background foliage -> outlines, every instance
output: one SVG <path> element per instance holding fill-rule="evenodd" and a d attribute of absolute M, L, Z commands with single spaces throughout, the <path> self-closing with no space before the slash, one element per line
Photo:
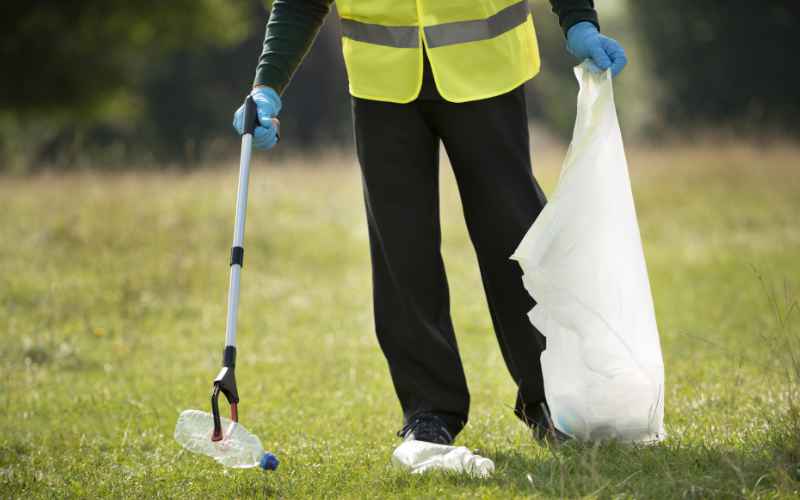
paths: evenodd
<path fill-rule="evenodd" d="M 760 134 L 767 132 L 798 132 L 797 117 L 800 110 L 800 93 L 798 89 L 799 68 L 792 61 L 797 44 L 792 41 L 797 36 L 800 19 L 800 2 L 771 0 L 756 2 L 744 0 L 673 0 L 668 2 L 633 1 L 629 3 L 632 17 L 638 25 L 653 72 L 658 74 L 663 92 L 658 109 L 669 122 L 685 125 L 713 127 L 725 124 L 745 133 Z"/>
<path fill-rule="evenodd" d="M 0 21 L 0 47 L 5 75 L 0 81 L 0 172 L 39 166 L 67 166 L 89 162 L 108 167 L 136 161 L 152 165 L 177 162 L 188 166 L 226 156 L 235 150 L 236 141 L 230 131 L 230 116 L 250 86 L 269 8 L 260 2 L 240 0 L 174 0 L 169 2 L 75 1 L 40 0 L 8 4 Z M 708 0 L 704 2 L 647 0 L 609 0 L 598 4 L 603 29 L 624 42 L 633 62 L 617 84 L 623 124 L 630 138 L 649 139 L 680 130 L 686 137 L 707 129 L 741 134 L 797 136 L 800 101 L 795 86 L 800 68 L 788 62 L 794 57 L 793 31 L 800 21 L 800 4 L 794 1 L 767 0 L 763 2 Z M 315 46 L 284 97 L 284 154 L 333 145 L 348 146 L 351 140 L 349 104 L 340 49 L 338 20 L 331 14 Z M 563 36 L 546 0 L 531 1 L 544 59 L 543 73 L 528 86 L 530 116 L 564 138 L 571 129 L 575 88 L 570 69 L 575 61 L 565 53 Z"/>

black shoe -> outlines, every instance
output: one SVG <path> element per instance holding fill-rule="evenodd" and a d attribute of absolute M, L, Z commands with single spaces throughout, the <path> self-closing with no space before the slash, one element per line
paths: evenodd
<path fill-rule="evenodd" d="M 542 444 L 551 444 L 560 445 L 573 439 L 572 437 L 560 431 L 554 427 L 547 427 L 546 425 L 538 424 L 532 424 L 531 428 L 534 438 Z"/>
<path fill-rule="evenodd" d="M 562 432 L 555 427 L 550 416 L 549 407 L 544 403 L 541 404 L 542 412 L 542 418 L 531 423 L 530 427 L 532 431 L 534 438 L 542 444 L 550 444 L 558 446 L 574 438 Z"/>
<path fill-rule="evenodd" d="M 405 441 L 414 440 L 446 445 L 451 445 L 455 439 L 447 428 L 444 420 L 437 415 L 429 413 L 424 413 L 413 416 L 408 423 L 396 434 Z"/>

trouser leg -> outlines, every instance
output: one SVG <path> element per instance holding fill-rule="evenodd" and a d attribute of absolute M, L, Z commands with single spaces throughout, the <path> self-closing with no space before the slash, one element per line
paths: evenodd
<path fill-rule="evenodd" d="M 406 420 L 419 412 L 433 412 L 444 415 L 454 436 L 467 421 L 469 396 L 449 311 L 449 292 L 440 251 L 438 180 L 438 154 L 439 140 L 428 125 L 422 103 L 396 104 L 356 99 L 353 103 L 357 153 L 362 170 L 372 261 L 375 325 L 379 343 L 387 360 L 394 385 Z"/>
<path fill-rule="evenodd" d="M 540 357 L 546 340 L 529 321 L 527 313 L 535 304 L 524 288 L 518 263 L 508 259 L 546 203 L 544 194 L 532 175 L 524 91 L 521 87 L 511 92 L 494 98 L 460 104 L 440 102 L 434 117 L 435 127 L 443 142 L 453 167 L 461 197 L 469 233 L 478 257 L 482 278 L 495 331 L 504 359 L 518 387 L 516 414 L 527 423 L 541 418 L 540 406 L 545 400 Z"/>

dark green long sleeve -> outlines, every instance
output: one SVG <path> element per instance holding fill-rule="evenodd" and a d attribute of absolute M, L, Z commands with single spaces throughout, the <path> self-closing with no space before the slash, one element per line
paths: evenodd
<path fill-rule="evenodd" d="M 274 0 L 267 25 L 263 49 L 257 66 L 254 85 L 262 85 L 271 87 L 281 94 L 312 45 L 334 0 Z"/>
<path fill-rule="evenodd" d="M 266 31 L 263 50 L 258 62 L 254 84 L 273 87 L 280 95 L 288 84 L 295 71 L 309 50 L 330 10 L 333 0 L 274 0 Z M 554 13 L 558 16 L 560 24 L 565 33 L 572 25 L 582 21 L 588 21 L 598 25 L 597 15 L 593 0 L 550 0 Z"/>
<path fill-rule="evenodd" d="M 598 17 L 594 7 L 594 0 L 550 0 L 553 12 L 559 17 L 559 23 L 565 34 L 571 27 L 579 22 L 586 21 L 591 22 L 599 29 Z"/>

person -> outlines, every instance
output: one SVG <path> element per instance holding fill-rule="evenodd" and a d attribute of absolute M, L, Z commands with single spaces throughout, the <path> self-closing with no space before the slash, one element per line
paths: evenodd
<path fill-rule="evenodd" d="M 545 204 L 545 197 L 532 174 L 524 86 L 539 70 L 540 63 L 534 25 L 526 0 L 337 0 L 343 50 L 352 101 L 357 155 L 362 173 L 371 254 L 375 329 L 403 412 L 403 425 L 399 437 L 450 445 L 468 420 L 470 398 L 450 316 L 448 285 L 440 252 L 441 241 L 438 192 L 439 146 L 443 144 L 453 168 L 471 241 L 474 245 L 495 333 L 504 359 L 518 390 L 514 412 L 541 438 L 553 437 L 554 426 L 549 426 L 540 359 L 546 340 L 530 323 L 526 314 L 535 304 L 523 287 L 519 265 L 508 259 Z M 274 0 L 252 92 L 259 122 L 253 141 L 256 148 L 269 149 L 279 140 L 273 120 L 281 110 L 280 97 L 318 32 L 334 0 Z M 614 40 L 601 34 L 593 0 L 550 0 L 565 35 L 567 50 L 579 60 L 589 59 L 599 71 L 610 70 L 615 77 L 627 63 L 623 48 Z M 235 112 L 234 127 L 242 134 L 244 107 Z"/>

